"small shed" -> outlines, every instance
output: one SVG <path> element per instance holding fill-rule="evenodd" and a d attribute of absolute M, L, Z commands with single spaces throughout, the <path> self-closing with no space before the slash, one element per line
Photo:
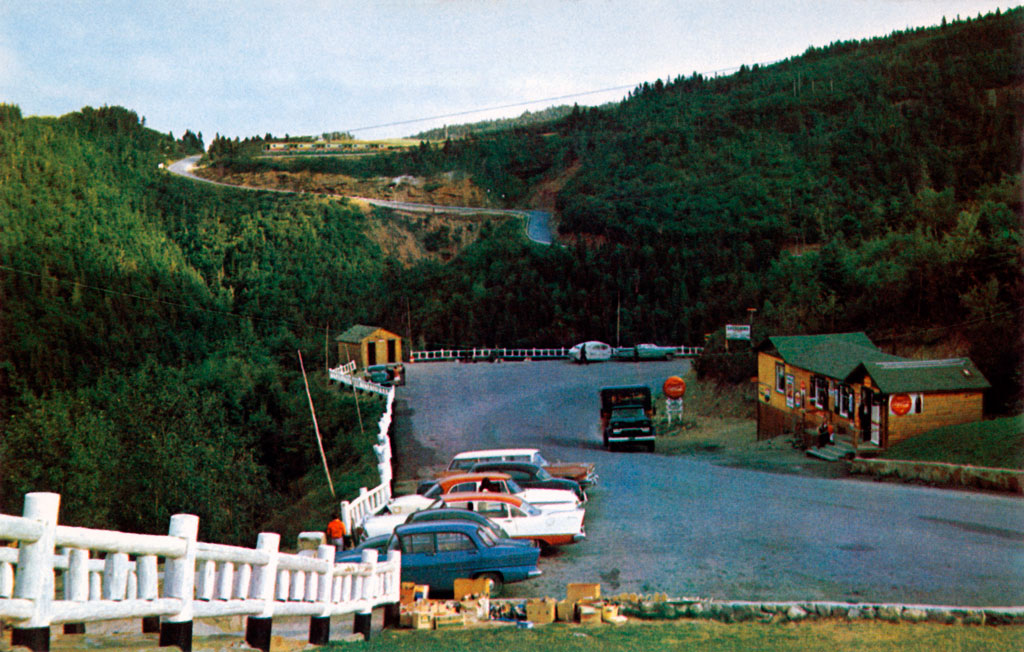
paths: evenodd
<path fill-rule="evenodd" d="M 345 364 L 354 360 L 358 368 L 364 369 L 372 365 L 397 363 L 402 361 L 402 340 L 400 336 L 380 327 L 363 325 L 353 325 L 336 338 L 338 345 L 339 364 Z"/>

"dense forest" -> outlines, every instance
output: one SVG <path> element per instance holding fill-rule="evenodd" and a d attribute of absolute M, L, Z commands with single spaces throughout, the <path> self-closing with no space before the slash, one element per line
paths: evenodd
<path fill-rule="evenodd" d="M 412 333 L 414 348 L 484 345 L 567 345 L 589 337 L 613 342 L 710 343 L 700 369 L 719 377 L 749 378 L 750 355 L 720 350 L 722 325 L 756 315 L 756 334 L 863 330 L 888 350 L 969 354 L 992 382 L 988 407 L 993 413 L 1020 410 L 1022 361 L 1022 116 L 1024 112 L 1024 9 L 874 39 L 831 44 L 777 64 L 714 79 L 695 75 L 640 85 L 622 104 L 594 109 L 576 107 L 559 119 L 373 157 L 269 160 L 254 158 L 263 139 L 213 139 L 204 160 L 239 170 L 314 170 L 361 176 L 467 174 L 499 205 L 530 207 L 542 186 L 558 188 L 553 205 L 562 246 L 531 244 L 516 223 L 483 226 L 479 239 L 450 260 L 399 264 L 366 235 L 366 215 L 343 201 L 204 186 L 165 173 L 158 165 L 204 148 L 201 133 L 175 137 L 150 130 L 134 112 L 120 107 L 87 108 L 60 118 L 24 118 L 16 105 L 0 107 L 0 510 L 17 513 L 23 492 L 50 489 L 62 493 L 62 522 L 158 533 L 177 510 L 199 513 L 205 540 L 248 543 L 268 523 L 289 538 L 298 529 L 319 528 L 332 505 L 321 469 L 296 354 L 303 353 L 332 472 L 341 497 L 372 484 L 371 433 L 362 431 L 380 405 L 325 384 L 325 339 L 356 322 Z"/>
<path fill-rule="evenodd" d="M 866 40 L 833 43 L 771 66 L 744 67 L 727 77 L 706 78 L 698 74 L 641 85 L 620 105 L 596 109 L 575 108 L 566 118 L 546 124 L 450 140 L 439 146 L 367 159 L 265 162 L 211 147 L 211 159 L 242 169 L 312 170 L 366 176 L 466 171 L 497 203 L 527 207 L 541 183 L 564 178 L 555 207 L 563 248 L 542 249 L 522 243 L 508 233 L 477 246 L 446 266 L 429 262 L 390 274 L 389 296 L 402 298 L 385 304 L 380 323 L 404 324 L 410 311 L 420 346 L 559 345 L 585 338 L 695 344 L 756 308 L 758 331 L 787 333 L 865 330 L 880 344 L 899 351 L 926 349 L 971 355 L 993 383 L 989 408 L 1003 410 L 1019 402 L 1021 381 L 1021 134 L 1024 127 L 1024 9 Z M 733 369 L 737 379 L 749 368 L 721 358 L 702 367 Z"/>
<path fill-rule="evenodd" d="M 161 162 L 203 150 L 198 135 L 186 134 L 180 141 L 145 128 L 136 114 L 120 107 L 89 108 L 57 119 L 23 118 L 16 106 L 1 106 L 0 111 L 0 412 L 4 421 L 0 449 L 0 509 L 18 514 L 23 492 L 48 489 L 62 494 L 62 522 L 143 532 L 165 532 L 170 514 L 182 511 L 199 514 L 204 539 L 251 543 L 260 526 L 275 520 L 284 534 L 321 527 L 332 506 L 321 467 L 296 351 L 303 351 L 336 489 L 346 497 L 373 483 L 375 432 L 361 432 L 354 398 L 325 385 L 324 329 L 361 316 L 384 266 L 377 249 L 361 233 L 362 214 L 337 204 L 260 192 L 202 187 L 158 169 Z M 381 405 L 363 396 L 361 410 L 370 430 Z M 311 492 L 323 500 L 311 509 L 296 511 L 296 499 Z"/>

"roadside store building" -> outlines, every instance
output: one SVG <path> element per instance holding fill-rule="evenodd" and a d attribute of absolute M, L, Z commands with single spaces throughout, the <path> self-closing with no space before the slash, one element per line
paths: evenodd
<path fill-rule="evenodd" d="M 758 347 L 758 439 L 767 439 L 787 433 L 804 433 L 826 420 L 833 424 L 837 437 L 847 439 L 858 449 L 886 448 L 909 437 L 940 426 L 976 421 L 982 419 L 982 396 L 989 383 L 969 359 L 911 360 L 883 352 L 862 332 L 849 333 L 770 337 Z"/>
<path fill-rule="evenodd" d="M 402 340 L 400 336 L 377 326 L 354 325 L 337 337 L 339 364 L 346 364 L 352 360 L 356 361 L 357 368 L 362 369 L 375 365 L 397 363 L 402 361 Z"/>

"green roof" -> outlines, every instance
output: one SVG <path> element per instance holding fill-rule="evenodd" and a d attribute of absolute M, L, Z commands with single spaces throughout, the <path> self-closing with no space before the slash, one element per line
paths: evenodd
<path fill-rule="evenodd" d="M 839 380 L 846 379 L 862 362 L 899 361 L 903 358 L 883 352 L 874 345 L 865 333 L 861 332 L 848 333 L 790 336 L 773 336 L 768 338 L 771 344 L 786 363 L 805 370 Z"/>
<path fill-rule="evenodd" d="M 955 358 L 942 360 L 914 360 L 865 362 L 861 365 L 865 373 L 870 376 L 875 385 L 884 393 L 889 394 L 911 392 L 920 392 L 982 390 L 989 388 L 990 384 L 969 358 Z"/>
<path fill-rule="evenodd" d="M 359 343 L 377 331 L 382 329 L 380 327 L 363 325 L 358 324 L 349 328 L 337 337 L 335 341 L 353 343 Z"/>

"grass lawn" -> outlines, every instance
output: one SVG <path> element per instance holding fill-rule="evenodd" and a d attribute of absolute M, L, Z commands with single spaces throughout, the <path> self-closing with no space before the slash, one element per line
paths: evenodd
<path fill-rule="evenodd" d="M 1000 468 L 1024 469 L 1024 415 L 1015 416 L 940 428 L 899 443 L 884 452 L 881 457 L 892 459 L 938 462 Z"/>
<path fill-rule="evenodd" d="M 899 624 L 876 622 L 838 622 L 771 624 L 750 623 L 726 624 L 708 621 L 668 622 L 631 622 L 621 626 L 588 626 L 555 624 L 524 630 L 509 626 L 433 631 L 389 630 L 376 635 L 368 642 L 337 644 L 333 648 L 369 650 L 386 650 L 390 652 L 440 650 L 448 652 L 490 650 L 505 652 L 536 652 L 540 650 L 595 652 L 606 650 L 658 651 L 698 649 L 704 651 L 745 651 L 756 650 L 761 652 L 823 650 L 838 652 L 848 650 L 909 651 L 1024 650 L 1024 627 L 1014 626 L 993 627 L 928 624 Z"/>

